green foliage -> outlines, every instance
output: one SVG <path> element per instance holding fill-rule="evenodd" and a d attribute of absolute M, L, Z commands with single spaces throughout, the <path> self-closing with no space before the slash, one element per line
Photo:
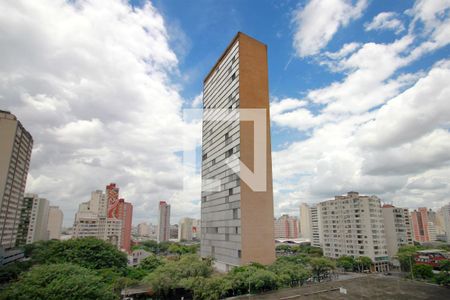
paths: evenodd
<path fill-rule="evenodd" d="M 449 287 L 450 285 L 450 274 L 447 272 L 441 271 L 440 273 L 435 276 L 435 282 L 438 284 L 443 285 Z"/>
<path fill-rule="evenodd" d="M 4 284 L 14 280 L 17 280 L 22 273 L 29 270 L 31 267 L 31 262 L 29 261 L 25 261 L 21 262 L 15 262 L 5 266 L 1 267 L 0 268 L 0 284 Z"/>
<path fill-rule="evenodd" d="M 251 292 L 262 292 L 270 290 L 276 290 L 279 286 L 279 278 L 272 272 L 264 269 L 258 268 L 257 268 L 255 272 L 254 272 L 250 275 L 249 279 L 251 290 Z"/>
<path fill-rule="evenodd" d="M 439 274 L 436 275 L 435 278 L 436 283 L 449 287 L 450 285 L 450 260 L 444 260 L 440 262 L 440 270 Z"/>
<path fill-rule="evenodd" d="M 10 285 L 1 295 L 0 299 L 41 299 L 52 300 L 73 299 L 77 300 L 92 299 L 110 300 L 111 299 L 119 299 L 118 294 L 113 293 L 110 286 L 103 282 L 101 277 L 96 275 L 94 271 L 72 264 L 52 264 L 33 267 L 30 271 L 23 274 L 18 281 Z"/>
<path fill-rule="evenodd" d="M 130 278 L 128 279 L 139 281 L 145 277 L 149 272 L 150 271 L 141 268 L 129 267 L 127 267 L 125 273 L 125 277 Z"/>
<path fill-rule="evenodd" d="M 433 278 L 434 275 L 432 266 L 428 265 L 424 265 L 418 264 L 420 265 L 414 265 L 413 268 L 413 273 L 415 278 L 424 279 L 429 279 Z"/>
<path fill-rule="evenodd" d="M 275 263 L 269 266 L 269 270 L 275 273 L 278 277 L 281 285 L 287 287 L 291 287 L 295 286 L 302 285 L 311 277 L 311 272 L 304 267 L 303 263 L 296 263 L 292 261 L 289 261 L 285 259 L 278 259 Z"/>
<path fill-rule="evenodd" d="M 440 263 L 439 269 L 443 272 L 445 272 L 449 273 L 450 271 L 450 260 L 442 260 Z"/>
<path fill-rule="evenodd" d="M 410 245 L 407 245 L 400 247 L 397 254 L 397 257 L 400 263 L 401 270 L 405 272 L 411 272 L 411 268 L 415 263 L 414 258 L 414 254 L 415 256 L 416 252 L 423 249 L 424 248 L 420 246 Z"/>
<path fill-rule="evenodd" d="M 155 269 L 164 264 L 164 262 L 161 257 L 154 255 L 150 255 L 141 261 L 139 268 L 149 272 L 153 272 Z"/>
<path fill-rule="evenodd" d="M 198 247 L 200 245 L 189 245 L 191 246 L 176 244 L 178 243 L 174 243 L 170 245 L 167 250 L 169 253 L 181 255 L 186 254 L 193 254 L 197 253 Z"/>
<path fill-rule="evenodd" d="M 308 245 L 291 245 L 281 244 L 276 246 L 276 251 L 278 252 L 292 254 L 303 254 L 312 257 L 319 257 L 323 256 L 323 252 L 322 252 L 321 248 Z"/>
<path fill-rule="evenodd" d="M 43 264 L 60 263 L 72 263 L 91 269 L 116 268 L 125 268 L 127 264 L 127 258 L 126 254 L 120 251 L 114 246 L 107 242 L 94 238 L 81 238 L 77 239 L 72 239 L 65 241 L 59 241 L 55 240 L 38 242 L 33 244 L 27 251 L 27 253 L 31 258 L 33 263 Z"/>
<path fill-rule="evenodd" d="M 220 299 L 227 296 L 229 292 L 232 288 L 231 283 L 226 277 L 222 276 L 216 276 L 208 278 L 202 277 L 192 277 L 183 279 L 180 281 L 180 285 L 187 290 L 193 291 L 192 292 L 193 299 L 197 300 L 215 300 Z"/>
<path fill-rule="evenodd" d="M 275 273 L 264 266 L 259 264 L 252 264 L 250 265 L 237 267 L 232 269 L 227 275 L 227 278 L 231 284 L 233 295 L 247 294 L 249 291 L 253 293 L 276 289 L 283 284 L 279 277 Z"/>
<path fill-rule="evenodd" d="M 143 282 L 150 285 L 157 296 L 162 297 L 167 297 L 177 288 L 182 287 L 180 280 L 192 277 L 208 277 L 212 274 L 213 270 L 211 263 L 211 260 L 202 260 L 196 255 L 185 255 L 176 261 L 169 261 L 165 264 L 158 267 L 151 273 L 147 276 L 143 278 Z"/>
<path fill-rule="evenodd" d="M 350 256 L 342 256 L 338 258 L 336 262 L 337 267 L 343 268 L 346 271 L 353 271 L 355 267 L 356 263 L 354 258 Z"/>
<path fill-rule="evenodd" d="M 311 259 L 310 266 L 311 264 L 311 271 L 314 277 L 320 282 L 322 278 L 329 276 L 329 274 L 334 268 L 335 270 L 335 265 L 333 261 L 327 258 L 321 257 L 319 258 L 315 258 Z"/>
<path fill-rule="evenodd" d="M 365 270 L 370 270 L 370 267 L 372 263 L 372 261 L 369 257 L 365 256 L 360 256 L 355 259 L 355 268 L 361 272 Z"/>

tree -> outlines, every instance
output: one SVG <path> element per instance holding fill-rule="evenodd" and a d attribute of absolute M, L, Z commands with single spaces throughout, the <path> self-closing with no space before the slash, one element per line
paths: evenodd
<path fill-rule="evenodd" d="M 370 266 L 372 265 L 372 261 L 369 257 L 365 256 L 360 256 L 355 259 L 355 265 L 357 269 L 361 272 L 365 270 L 370 270 Z"/>
<path fill-rule="evenodd" d="M 20 262 L 15 262 L 2 267 L 0 267 L 0 284 L 4 284 L 14 280 L 17 280 L 22 273 L 29 270 L 31 267 L 31 262 L 29 261 L 24 261 L 22 262 L 18 261 Z"/>
<path fill-rule="evenodd" d="M 164 264 L 163 260 L 158 256 L 154 255 L 151 255 L 143 259 L 139 265 L 139 268 L 149 272 L 153 272 L 159 266 Z"/>
<path fill-rule="evenodd" d="M 257 268 L 256 271 L 251 274 L 249 278 L 249 283 L 251 290 L 249 291 L 254 292 L 261 292 L 278 289 L 279 285 L 279 278 L 274 273 L 270 271 L 265 269 Z"/>
<path fill-rule="evenodd" d="M 199 277 L 192 277 L 182 280 L 180 284 L 182 286 L 187 290 L 193 291 L 192 292 L 193 299 L 198 300 L 215 300 L 220 299 L 227 296 L 231 288 L 231 284 L 228 279 L 224 276 L 216 276 L 211 278 Z"/>
<path fill-rule="evenodd" d="M 433 271 L 433 267 L 429 265 L 424 265 L 420 264 L 418 265 L 414 265 L 413 268 L 413 273 L 416 279 L 417 278 L 425 279 L 429 279 L 433 278 L 434 274 Z"/>
<path fill-rule="evenodd" d="M 1 294 L 0 299 L 39 299 L 54 300 L 73 299 L 77 300 L 92 299 L 110 300 L 115 299 L 119 299 L 119 295 L 112 292 L 111 287 L 102 281 L 101 277 L 96 275 L 94 271 L 72 264 L 52 264 L 50 265 L 42 265 L 33 267 L 30 271 L 23 274 L 18 281 L 12 284 Z"/>
<path fill-rule="evenodd" d="M 418 251 L 424 249 L 424 247 L 420 246 L 410 245 L 406 245 L 401 247 L 400 247 L 397 254 L 397 257 L 400 263 L 401 270 L 405 272 L 411 272 L 411 268 L 415 263 L 414 257 L 417 252 Z"/>
<path fill-rule="evenodd" d="M 450 260 L 444 260 L 440 262 L 440 267 L 439 265 L 440 270 L 439 274 L 437 274 L 435 278 L 436 282 L 437 283 L 446 286 L 450 286 Z"/>
<path fill-rule="evenodd" d="M 326 277 L 330 274 L 328 273 L 335 268 L 335 266 L 334 262 L 327 258 L 321 257 L 319 258 L 312 258 L 310 264 L 312 273 L 319 283 L 321 280 L 321 278 Z"/>
<path fill-rule="evenodd" d="M 450 273 L 450 260 L 442 260 L 440 263 L 439 268 L 441 271 L 442 272 Z"/>
<path fill-rule="evenodd" d="M 33 263 L 45 264 L 58 263 L 73 263 L 91 269 L 116 268 L 125 269 L 127 264 L 127 258 L 126 254 L 120 251 L 113 245 L 105 241 L 94 238 L 79 238 L 65 241 L 59 241 L 55 240 L 38 242 L 33 244 L 30 250 L 28 250 L 28 254 L 31 258 Z"/>
<path fill-rule="evenodd" d="M 212 260 L 202 260 L 196 255 L 189 255 L 183 255 L 179 260 L 173 261 L 169 261 L 165 264 L 159 266 L 151 273 L 147 276 L 143 278 L 143 282 L 151 285 L 152 289 L 157 296 L 164 298 L 174 294 L 175 288 L 183 287 L 180 280 L 192 277 L 208 277 L 213 273 Z"/>
<path fill-rule="evenodd" d="M 338 258 L 336 262 L 337 267 L 342 268 L 346 271 L 353 271 L 356 264 L 355 260 L 353 257 L 349 256 L 342 256 Z"/>
<path fill-rule="evenodd" d="M 297 264 L 282 260 L 278 260 L 268 268 L 269 270 L 275 273 L 279 278 L 280 284 L 284 286 L 291 287 L 302 285 L 311 277 L 311 272 L 305 268 L 302 264 Z"/>

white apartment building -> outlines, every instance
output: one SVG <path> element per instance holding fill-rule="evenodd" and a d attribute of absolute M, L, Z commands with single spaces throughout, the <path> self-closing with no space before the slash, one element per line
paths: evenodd
<path fill-rule="evenodd" d="M 311 239 L 310 241 L 312 246 L 317 247 L 322 247 L 321 223 L 321 215 L 319 212 L 319 208 L 316 206 L 311 206 L 310 209 Z"/>
<path fill-rule="evenodd" d="M 312 228 L 311 230 L 312 222 L 310 210 L 310 206 L 306 203 L 301 203 L 299 216 L 300 216 L 300 221 L 299 219 L 300 226 L 299 231 L 300 229 L 300 236 L 303 238 L 310 239 L 308 240 L 312 241 Z"/>
<path fill-rule="evenodd" d="M 9 249 L 15 247 L 19 224 L 21 217 L 21 212 L 25 188 L 33 144 L 33 139 L 31 135 L 22 125 L 12 113 L 0 110 L 0 248 Z"/>
<path fill-rule="evenodd" d="M 26 244 L 30 244 L 38 241 L 49 240 L 49 233 L 47 228 L 47 224 L 49 212 L 49 201 L 43 198 L 39 198 L 37 194 L 27 194 L 26 197 L 32 197 L 33 201 L 29 223 L 28 232 L 26 240 Z"/>
<path fill-rule="evenodd" d="M 450 242 L 450 204 L 447 204 L 441 208 L 442 219 L 443 227 L 445 232 L 447 244 L 448 243 Z"/>
<path fill-rule="evenodd" d="M 389 264 L 381 205 L 380 200 L 374 196 L 362 196 L 355 192 L 350 192 L 344 196 L 336 196 L 335 199 L 322 202 L 318 204 L 318 211 L 320 215 L 321 228 L 320 231 L 324 256 L 332 258 L 338 258 L 342 256 L 354 256 L 352 257 L 366 256 L 372 259 L 374 271 L 382 272 L 388 270 Z"/>
<path fill-rule="evenodd" d="M 145 237 L 151 236 L 150 235 L 150 226 L 146 223 L 139 223 L 137 227 L 137 232 L 138 236 Z"/>
<path fill-rule="evenodd" d="M 107 201 L 106 196 L 100 189 L 91 193 L 91 199 L 87 202 L 81 203 L 75 216 L 75 220 L 73 228 L 73 237 L 95 237 L 107 241 L 120 248 L 122 228 L 122 221 L 114 218 L 107 218 Z"/>
<path fill-rule="evenodd" d="M 50 240 L 54 239 L 59 240 L 61 235 L 63 219 L 63 212 L 56 206 L 50 206 L 49 209 L 47 229 L 49 233 L 49 238 Z"/>
<path fill-rule="evenodd" d="M 409 210 L 405 208 L 398 208 L 391 205 L 386 205 L 386 204 L 382 206 L 383 221 L 386 239 L 386 243 L 387 251 L 388 255 L 391 259 L 397 255 L 398 250 L 401 246 L 413 244 L 413 240 L 412 225 Z"/>
<path fill-rule="evenodd" d="M 178 232 L 178 238 L 181 242 L 181 240 L 191 241 L 199 237 L 200 231 L 200 221 L 196 219 L 190 218 L 184 218 L 179 221 Z"/>

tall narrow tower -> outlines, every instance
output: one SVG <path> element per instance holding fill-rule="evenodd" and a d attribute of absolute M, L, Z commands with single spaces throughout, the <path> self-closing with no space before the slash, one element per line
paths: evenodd
<path fill-rule="evenodd" d="M 24 193 L 33 143 L 32 136 L 22 125 L 13 114 L 0 110 L 0 247 L 7 249 L 11 248 L 15 246 L 22 207 Z"/>
<path fill-rule="evenodd" d="M 218 270 L 228 271 L 230 267 L 254 262 L 269 264 L 275 260 L 271 150 L 270 135 L 267 46 L 248 36 L 239 32 L 231 42 L 204 80 L 203 99 L 204 113 L 202 151 L 201 256 L 213 256 Z M 261 112 L 265 122 L 257 124 L 248 118 L 256 110 Z M 259 184 L 257 188 L 249 178 L 249 174 L 254 177 L 262 178 L 262 189 Z"/>
<path fill-rule="evenodd" d="M 168 241 L 170 238 L 170 205 L 168 204 L 164 201 L 160 201 L 159 204 L 159 218 L 158 233 L 157 238 L 158 242 Z"/>

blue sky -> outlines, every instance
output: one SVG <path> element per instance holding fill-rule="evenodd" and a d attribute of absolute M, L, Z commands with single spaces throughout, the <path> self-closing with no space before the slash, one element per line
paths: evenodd
<path fill-rule="evenodd" d="M 450 0 L 382 1 L 367 0 L 205 1 L 143 1 L 98 0 L 74 1 L 54 0 L 30 1 L 20 0 L 0 3 L 0 28 L 8 28 L 0 32 L 0 108 L 12 111 L 33 135 L 35 143 L 26 191 L 37 193 L 64 209 L 65 225 L 71 225 L 79 202 L 88 201 L 91 190 L 102 189 L 110 182 L 117 182 L 123 196 L 135 205 L 134 223 L 156 221 L 157 203 L 164 199 L 172 204 L 172 223 L 185 216 L 199 216 L 200 177 L 196 169 L 184 170 L 180 153 L 184 150 L 182 140 L 193 146 L 201 133 L 200 124 L 183 121 L 183 108 L 198 107 L 203 79 L 238 30 L 243 31 L 268 45 L 273 157 L 275 214 L 297 214 L 300 202 L 315 203 L 352 190 L 378 195 L 383 201 L 410 208 L 422 206 L 437 208 L 450 201 L 450 89 L 448 83 L 450 76 Z"/>

